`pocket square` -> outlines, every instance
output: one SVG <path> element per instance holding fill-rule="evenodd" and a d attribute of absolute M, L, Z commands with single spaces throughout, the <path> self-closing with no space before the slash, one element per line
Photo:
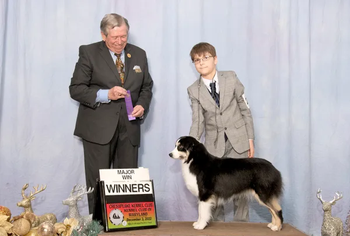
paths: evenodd
<path fill-rule="evenodd" d="M 133 68 L 133 70 L 137 73 L 141 73 L 142 71 L 140 67 L 141 66 L 135 65 Z"/>

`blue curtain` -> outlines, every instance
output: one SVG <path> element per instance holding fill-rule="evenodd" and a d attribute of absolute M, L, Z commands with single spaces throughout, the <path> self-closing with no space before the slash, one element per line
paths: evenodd
<path fill-rule="evenodd" d="M 52 212 L 62 221 L 67 214 L 69 208 L 61 204 L 75 184 L 85 184 L 82 142 L 73 133 L 78 106 L 69 96 L 68 88 L 74 67 L 78 57 L 78 46 L 100 41 L 99 22 L 106 13 L 116 12 L 126 17 L 131 25 L 129 42 L 137 45 L 146 50 L 148 56 L 150 71 L 154 81 L 154 96 L 149 114 L 142 127 L 142 145 L 140 149 L 140 166 L 148 168 L 155 185 L 158 220 L 193 221 L 197 218 L 197 201 L 185 188 L 181 173 L 180 163 L 167 157 L 178 137 L 188 134 L 191 121 L 191 110 L 186 88 L 197 79 L 198 75 L 189 57 L 189 52 L 194 44 L 203 41 L 216 45 L 218 60 L 217 70 L 234 70 L 246 88 L 246 93 L 254 118 L 256 137 L 256 155 L 271 161 L 282 173 L 284 182 L 284 192 L 282 203 L 285 221 L 310 235 L 319 235 L 323 216 L 322 205 L 316 197 L 316 190 L 321 187 L 323 198 L 328 201 L 334 198 L 336 191 L 342 191 L 343 197 L 333 208 L 333 215 L 345 220 L 350 208 L 350 94 L 348 90 L 350 84 L 350 0 L 249 0 L 245 1 L 235 0 L 181 0 L 173 1 L 151 0 L 88 1 L 68 0 L 49 1 L 41 0 L 24 1 L 18 0 L 0 0 L 0 156 L 0 205 L 7 206 L 15 216 L 24 210 L 15 204 L 21 200 L 21 188 L 27 182 L 31 186 L 46 184 L 48 188 L 33 201 L 34 212 L 38 214 Z M 249 216 L 253 222 L 269 222 L 270 216 L 266 209 L 252 202 Z M 80 214 L 87 214 L 87 199 L 80 202 Z M 232 220 L 233 213 L 228 208 L 225 219 Z"/>

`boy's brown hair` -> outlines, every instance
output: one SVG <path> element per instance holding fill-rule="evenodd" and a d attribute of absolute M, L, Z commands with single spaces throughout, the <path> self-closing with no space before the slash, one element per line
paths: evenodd
<path fill-rule="evenodd" d="M 210 44 L 205 42 L 200 42 L 202 43 L 199 43 L 194 46 L 193 47 L 190 53 L 191 60 L 193 61 L 196 54 L 200 56 L 206 53 L 209 53 L 211 56 L 216 57 L 216 52 L 215 47 Z"/>

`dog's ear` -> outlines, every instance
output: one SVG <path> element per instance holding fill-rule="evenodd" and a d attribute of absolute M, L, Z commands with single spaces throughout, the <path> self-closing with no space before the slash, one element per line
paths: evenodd
<path fill-rule="evenodd" d="M 195 146 L 195 144 L 193 143 L 188 147 L 188 151 L 191 152 L 192 152 Z"/>
<path fill-rule="evenodd" d="M 193 144 L 191 149 L 192 149 L 191 155 L 193 156 L 194 155 L 198 156 L 196 155 L 202 156 L 203 154 L 207 155 L 208 152 L 204 145 L 205 144 L 203 144 L 199 142 Z"/>
<path fill-rule="evenodd" d="M 188 156 L 186 161 L 185 162 L 185 163 L 189 163 L 197 154 L 196 153 L 196 146 L 198 146 L 198 144 L 196 143 L 191 143 L 193 144 L 189 145 L 189 147 L 187 147 Z"/>

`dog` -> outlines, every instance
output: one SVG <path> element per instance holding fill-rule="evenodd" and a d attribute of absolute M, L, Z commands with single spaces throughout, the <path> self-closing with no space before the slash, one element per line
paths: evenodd
<path fill-rule="evenodd" d="M 174 150 L 169 153 L 170 158 L 179 159 L 182 161 L 182 171 L 186 186 L 193 195 L 197 196 L 199 201 L 198 210 L 198 220 L 192 224 L 194 228 L 200 230 L 205 228 L 208 224 L 211 218 L 212 207 L 219 205 L 242 194 L 246 195 L 247 193 L 253 195 L 260 204 L 268 208 L 272 216 L 272 221 L 267 226 L 273 231 L 278 231 L 282 229 L 283 220 L 282 211 L 279 201 L 283 188 L 282 178 L 280 173 L 269 161 L 259 158 L 242 158 L 238 159 L 228 158 L 219 158 L 212 155 L 208 152 L 204 145 L 191 136 L 185 136 L 179 138 L 176 142 Z"/>

